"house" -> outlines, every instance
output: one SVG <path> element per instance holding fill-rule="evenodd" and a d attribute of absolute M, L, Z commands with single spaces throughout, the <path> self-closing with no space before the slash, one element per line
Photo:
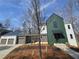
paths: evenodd
<path fill-rule="evenodd" d="M 7 33 L 12 32 L 10 30 L 2 29 L 0 29 L 0 36 L 1 36 Z"/>
<path fill-rule="evenodd" d="M 15 45 L 16 44 L 16 40 L 17 38 L 18 32 L 10 32 L 0 37 L 0 45 Z"/>
<path fill-rule="evenodd" d="M 31 41 L 30 36 L 28 35 L 23 35 L 22 32 L 14 31 L 16 32 L 10 32 L 2 36 L 1 35 L 0 41 L 0 45 L 10 45 L 23 44 L 30 43 Z"/>
<path fill-rule="evenodd" d="M 67 35 L 68 43 L 73 46 L 77 46 L 77 43 L 75 35 L 71 24 L 65 24 L 66 33 Z"/>
<path fill-rule="evenodd" d="M 47 42 L 47 25 L 45 24 L 41 27 L 41 31 L 40 34 L 42 35 L 41 40 L 43 42 Z"/>
<path fill-rule="evenodd" d="M 23 32 L 19 31 L 21 32 L 15 31 L 14 32 L 10 32 L 0 37 L 0 45 L 11 45 L 22 44 L 26 44 L 30 43 L 37 42 L 39 41 L 39 34 L 23 34 Z M 46 34 L 42 34 L 40 35 L 41 37 L 41 41 L 43 42 L 47 42 L 47 35 Z"/>
<path fill-rule="evenodd" d="M 47 34 L 48 40 L 48 44 L 52 45 L 56 43 L 62 44 L 61 43 L 65 44 L 69 43 L 70 45 L 77 46 L 77 44 L 74 32 L 71 24 L 65 24 L 62 17 L 59 16 L 55 14 L 54 14 L 50 16 L 47 21 Z"/>
<path fill-rule="evenodd" d="M 47 21 L 47 31 L 48 43 L 52 45 L 52 44 L 57 43 L 67 43 L 68 42 L 67 39 L 66 33 L 64 25 L 63 18 L 55 14 L 54 14 L 52 15 L 51 15 Z"/>
<path fill-rule="evenodd" d="M 41 30 L 40 34 L 47 34 L 47 25 L 44 24 L 41 28 Z"/>

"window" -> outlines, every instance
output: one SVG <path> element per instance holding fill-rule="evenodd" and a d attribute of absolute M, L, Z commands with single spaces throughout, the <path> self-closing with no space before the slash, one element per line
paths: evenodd
<path fill-rule="evenodd" d="M 65 38 L 63 34 L 61 33 L 54 33 L 54 36 L 56 40 L 62 39 Z"/>
<path fill-rule="evenodd" d="M 71 34 L 70 33 L 70 38 L 73 39 L 73 35 Z"/>
<path fill-rule="evenodd" d="M 45 28 L 42 29 L 45 30 Z"/>
<path fill-rule="evenodd" d="M 8 44 L 13 44 L 14 39 L 8 39 Z"/>
<path fill-rule="evenodd" d="M 1 44 L 6 44 L 7 39 L 2 39 L 1 42 Z"/>
<path fill-rule="evenodd" d="M 70 29 L 70 25 L 68 25 L 68 29 Z"/>
<path fill-rule="evenodd" d="M 58 26 L 56 21 L 54 21 L 53 24 L 54 28 L 57 28 Z"/>

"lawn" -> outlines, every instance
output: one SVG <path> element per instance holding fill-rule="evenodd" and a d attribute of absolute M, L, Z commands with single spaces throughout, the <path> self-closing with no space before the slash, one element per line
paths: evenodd
<path fill-rule="evenodd" d="M 39 49 L 38 45 L 31 45 L 33 46 L 26 45 L 22 45 L 24 46 L 19 46 L 21 47 L 16 48 L 5 57 L 4 59 L 39 59 Z M 58 48 L 54 46 L 43 45 L 41 46 L 42 50 L 42 59 L 74 59 L 72 57 L 65 52 Z"/>

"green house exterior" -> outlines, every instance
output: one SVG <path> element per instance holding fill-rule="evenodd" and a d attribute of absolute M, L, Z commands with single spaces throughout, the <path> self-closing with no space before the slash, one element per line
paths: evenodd
<path fill-rule="evenodd" d="M 53 45 L 55 43 L 67 43 L 67 38 L 65 29 L 64 24 L 63 18 L 55 14 L 51 15 L 47 21 L 47 34 L 48 40 L 48 44 Z"/>

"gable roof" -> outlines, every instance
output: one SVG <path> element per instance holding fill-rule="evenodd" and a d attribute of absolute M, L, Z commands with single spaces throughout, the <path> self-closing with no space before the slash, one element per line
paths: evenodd
<path fill-rule="evenodd" d="M 1 36 L 6 34 L 7 33 L 12 32 L 10 30 L 2 29 L 0 29 L 0 34 Z"/>
<path fill-rule="evenodd" d="M 49 18 L 56 16 L 62 19 L 63 21 L 64 19 L 62 17 L 54 13 L 53 14 L 49 16 L 46 22 L 46 26 L 47 24 L 47 23 L 51 21 L 51 19 Z"/>

